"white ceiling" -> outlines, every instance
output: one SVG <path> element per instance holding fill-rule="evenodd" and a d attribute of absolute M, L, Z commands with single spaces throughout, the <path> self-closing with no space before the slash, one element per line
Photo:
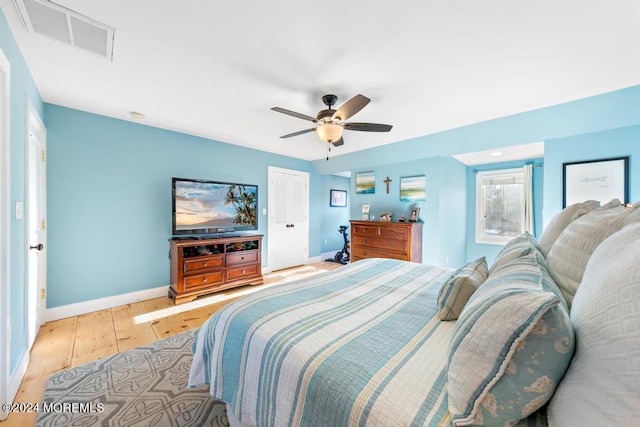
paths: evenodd
<path fill-rule="evenodd" d="M 544 141 L 535 143 L 520 145 L 516 145 L 488 150 L 484 150 L 470 153 L 466 153 L 452 156 L 462 163 L 468 166 L 513 161 L 519 160 L 541 158 L 544 154 Z"/>
<path fill-rule="evenodd" d="M 0 0 L 0 4 L 44 101 L 76 109 L 308 160 L 324 158 L 327 146 L 313 133 L 284 140 L 278 136 L 312 127 L 312 123 L 269 110 L 277 106 L 314 116 L 323 106 L 320 97 L 328 92 L 339 96 L 338 105 L 360 92 L 373 101 L 351 120 L 394 124 L 390 133 L 344 132 L 345 145 L 332 149 L 334 156 L 640 84 L 640 55 L 636 52 L 640 33 L 640 0 L 541 0 L 533 1 L 493 0 L 477 2 L 418 0 L 407 1 L 369 0 L 322 3 L 289 0 L 248 2 L 128 0 L 55 0 L 59 4 L 115 28 L 113 62 L 24 29 L 12 0 Z M 130 117 L 131 110 L 146 114 L 142 121 Z"/>

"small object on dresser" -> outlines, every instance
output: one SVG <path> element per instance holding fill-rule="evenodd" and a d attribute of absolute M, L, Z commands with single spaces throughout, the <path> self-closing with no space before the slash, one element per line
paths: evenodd
<path fill-rule="evenodd" d="M 392 214 L 391 212 L 386 211 L 380 213 L 380 221 L 383 222 L 391 222 Z"/>
<path fill-rule="evenodd" d="M 410 212 L 409 221 L 410 222 L 418 222 L 419 218 L 420 208 L 412 208 Z"/>
<path fill-rule="evenodd" d="M 402 215 L 398 218 L 398 222 L 406 222 L 406 217 L 403 215 Z"/>

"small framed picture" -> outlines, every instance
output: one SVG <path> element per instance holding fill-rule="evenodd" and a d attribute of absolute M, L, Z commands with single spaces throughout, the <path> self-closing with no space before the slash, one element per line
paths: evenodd
<path fill-rule="evenodd" d="M 409 222 L 418 222 L 419 218 L 420 208 L 417 207 L 415 208 L 410 209 Z"/>
<path fill-rule="evenodd" d="M 347 207 L 347 191 L 343 190 L 331 189 L 330 192 L 330 207 Z"/>
<path fill-rule="evenodd" d="M 362 205 L 362 220 L 367 221 L 369 220 L 370 205 L 366 204 L 367 205 Z"/>

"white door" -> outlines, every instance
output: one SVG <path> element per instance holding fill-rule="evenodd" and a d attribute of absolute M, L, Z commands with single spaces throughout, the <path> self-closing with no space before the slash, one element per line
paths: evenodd
<path fill-rule="evenodd" d="M 308 250 L 309 174 L 305 172 L 269 167 L 268 207 L 269 211 L 268 238 L 268 266 L 272 271 L 305 264 L 307 260 Z"/>
<path fill-rule="evenodd" d="M 29 348 L 34 341 L 41 323 L 42 315 L 46 293 L 46 254 L 47 250 L 46 201 L 46 132 L 42 122 L 33 108 L 29 104 L 28 111 L 27 162 L 27 197 L 26 210 L 28 243 L 29 243 L 27 262 L 27 293 L 26 297 L 27 305 L 27 341 Z"/>
<path fill-rule="evenodd" d="M 9 135 L 10 112 L 9 108 L 10 84 L 10 65 L 4 53 L 0 49 L 0 246 L 0 386 L 0 404 L 12 401 L 14 396 L 8 393 L 10 373 L 10 367 L 9 363 L 10 355 L 10 299 L 9 290 L 10 276 L 9 272 L 10 262 L 10 220 L 12 211 L 11 206 L 9 178 L 10 178 L 10 139 Z M 6 411 L 0 408 L 0 420 L 4 420 L 8 415 Z"/>

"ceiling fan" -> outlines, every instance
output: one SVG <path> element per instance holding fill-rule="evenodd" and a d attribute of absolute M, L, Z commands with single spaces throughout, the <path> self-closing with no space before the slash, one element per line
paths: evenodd
<path fill-rule="evenodd" d="M 322 101 L 327 107 L 327 109 L 322 110 L 314 117 L 278 107 L 271 108 L 271 110 L 316 123 L 318 126 L 300 131 L 281 136 L 280 138 L 287 138 L 315 131 L 322 140 L 336 147 L 345 144 L 342 135 L 344 130 L 375 132 L 390 132 L 392 125 L 373 123 L 347 122 L 345 121 L 357 113 L 369 103 L 370 99 L 360 94 L 353 97 L 336 110 L 332 109 L 337 100 L 337 96 L 329 94 L 322 97 Z"/>

